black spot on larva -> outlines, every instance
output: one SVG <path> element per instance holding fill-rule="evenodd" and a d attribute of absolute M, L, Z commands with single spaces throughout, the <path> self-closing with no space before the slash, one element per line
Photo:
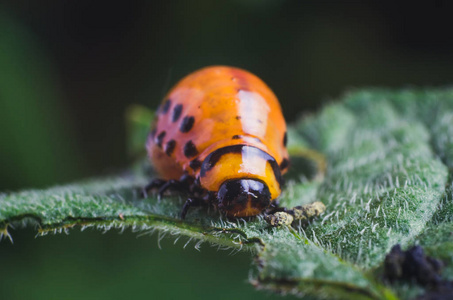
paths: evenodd
<path fill-rule="evenodd" d="M 176 145 L 176 141 L 172 139 L 173 140 L 168 141 L 165 146 L 164 149 L 165 152 L 168 156 L 172 156 L 170 155 L 172 154 L 174 150 Z"/>
<path fill-rule="evenodd" d="M 163 114 L 167 113 L 171 105 L 171 100 L 169 99 L 167 99 L 163 105 L 161 111 Z"/>
<path fill-rule="evenodd" d="M 244 136 L 240 135 L 235 135 L 231 138 L 234 139 L 240 139 Z"/>
<path fill-rule="evenodd" d="M 218 149 L 209 154 L 204 160 L 202 164 L 200 175 L 201 177 L 205 176 L 207 171 L 211 170 L 217 163 L 223 155 L 230 153 L 241 153 L 244 146 L 245 145 L 234 145 L 232 146 L 228 146 L 221 148 Z"/>
<path fill-rule="evenodd" d="M 194 171 L 199 169 L 201 166 L 202 162 L 200 160 L 196 159 L 192 160 L 189 164 L 190 166 Z"/>
<path fill-rule="evenodd" d="M 184 146 L 184 155 L 188 158 L 192 157 L 198 154 L 198 150 L 197 150 L 195 145 L 190 139 Z"/>
<path fill-rule="evenodd" d="M 235 118 L 238 120 L 242 119 L 241 118 L 241 116 L 236 116 Z"/>
<path fill-rule="evenodd" d="M 192 128 L 194 124 L 194 117 L 192 116 L 185 116 L 182 122 L 181 123 L 180 128 L 180 132 L 185 133 L 189 132 Z"/>
<path fill-rule="evenodd" d="M 182 104 L 179 104 L 175 106 L 173 110 L 172 121 L 175 122 L 178 120 L 181 114 L 183 108 Z"/>
<path fill-rule="evenodd" d="M 283 140 L 283 144 L 286 148 L 287 144 L 287 132 L 285 132 Z"/>
<path fill-rule="evenodd" d="M 289 160 L 286 158 L 284 158 L 281 163 L 280 166 L 280 170 L 284 170 L 284 169 L 288 168 L 289 164 Z"/>
<path fill-rule="evenodd" d="M 274 173 L 274 175 L 278 183 L 280 188 L 282 187 L 284 183 L 283 178 L 281 174 L 280 168 L 276 161 L 271 157 L 272 158 L 267 161 L 270 164 L 272 169 Z"/>
<path fill-rule="evenodd" d="M 163 131 L 157 136 L 156 140 L 156 144 L 161 148 L 162 148 L 162 143 L 164 138 L 166 134 L 166 133 L 167 132 Z"/>
<path fill-rule="evenodd" d="M 247 156 L 251 157 L 256 156 L 266 160 L 270 165 L 274 173 L 276 179 L 280 187 L 283 185 L 283 180 L 278 163 L 275 160 L 272 156 L 262 150 L 252 146 L 244 145 L 238 144 L 240 145 L 225 146 L 227 147 L 220 148 L 214 151 L 207 156 L 203 162 L 201 167 L 200 176 L 202 177 L 206 176 L 206 173 L 214 167 L 218 162 L 223 155 L 230 153 L 242 153 L 244 156 L 244 152 L 247 151 Z"/>

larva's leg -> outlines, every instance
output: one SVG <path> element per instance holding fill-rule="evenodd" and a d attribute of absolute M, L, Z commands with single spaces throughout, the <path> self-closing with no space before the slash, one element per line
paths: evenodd
<path fill-rule="evenodd" d="M 150 181 L 150 183 L 143 188 L 142 194 L 144 198 L 148 198 L 147 197 L 148 192 L 152 190 L 153 189 L 162 187 L 166 182 L 166 180 L 160 179 L 154 179 Z"/>
<path fill-rule="evenodd" d="M 207 203 L 201 198 L 188 198 L 183 207 L 181 214 L 181 219 L 183 219 L 184 220 L 186 215 L 188 211 L 191 207 L 195 207 L 204 205 Z"/>
<path fill-rule="evenodd" d="M 158 193 L 158 198 L 160 199 L 167 190 L 177 191 L 178 192 L 183 193 L 187 193 L 188 191 L 188 187 L 182 182 L 178 180 L 175 180 L 171 179 L 166 182 L 159 188 Z"/>
<path fill-rule="evenodd" d="M 154 179 L 144 188 L 143 193 L 144 197 L 146 197 L 148 192 L 153 189 L 158 188 L 158 198 L 161 198 L 165 191 L 171 190 L 183 193 L 188 193 L 191 185 L 194 181 L 192 177 L 184 173 L 178 181 L 173 179 L 169 180 L 158 179 Z"/>
<path fill-rule="evenodd" d="M 192 177 L 187 174 L 183 174 L 178 181 L 173 179 L 169 180 L 162 185 L 159 189 L 158 194 L 159 199 L 161 198 L 165 191 L 170 190 L 182 193 L 183 194 L 190 194 L 191 196 L 190 189 L 190 188 L 194 181 L 193 177 Z"/>

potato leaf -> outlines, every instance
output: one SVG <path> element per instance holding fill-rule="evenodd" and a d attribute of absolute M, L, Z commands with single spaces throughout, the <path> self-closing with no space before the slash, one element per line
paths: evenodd
<path fill-rule="evenodd" d="M 131 228 L 136 231 L 158 231 L 160 236 L 167 234 L 176 238 L 184 237 L 198 248 L 203 243 L 211 243 L 234 249 L 250 251 L 254 257 L 254 271 L 250 280 L 256 287 L 320 299 L 406 299 L 423 292 L 423 288 L 415 285 L 390 285 L 382 280 L 382 264 L 386 254 L 398 242 L 404 248 L 418 243 L 425 247 L 430 255 L 442 259 L 447 263 L 445 276 L 451 279 L 453 275 L 453 204 L 452 170 L 453 166 L 453 89 L 426 90 L 390 90 L 374 89 L 349 93 L 339 102 L 325 106 L 320 112 L 303 118 L 289 128 L 289 148 L 292 155 L 292 170 L 287 176 L 287 184 L 280 200 L 282 204 L 289 207 L 321 200 L 328 208 L 323 215 L 307 224 L 297 224 L 292 227 L 272 228 L 260 217 L 250 220 L 229 220 L 221 217 L 216 211 L 199 208 L 191 210 L 184 222 L 179 217 L 185 197 L 173 194 L 159 201 L 154 194 L 144 199 L 140 195 L 141 189 L 149 179 L 143 163 L 123 174 L 109 178 L 91 179 L 84 182 L 42 190 L 31 190 L 0 195 L 0 221 L 5 235 L 10 224 L 35 224 L 40 234 L 65 231 L 73 227 L 93 226 L 102 230 Z M 136 136 L 143 136 L 146 123 L 140 118 Z"/>

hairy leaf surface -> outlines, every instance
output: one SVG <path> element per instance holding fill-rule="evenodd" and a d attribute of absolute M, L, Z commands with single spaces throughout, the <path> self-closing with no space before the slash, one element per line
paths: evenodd
<path fill-rule="evenodd" d="M 159 201 L 154 194 L 144 199 L 140 195 L 141 189 L 150 178 L 143 163 L 120 175 L 109 178 L 93 179 L 84 182 L 42 190 L 31 190 L 0 195 L 0 221 L 6 235 L 8 224 L 34 224 L 40 233 L 65 231 L 71 228 L 93 226 L 103 230 L 131 228 L 136 231 L 154 231 L 178 238 L 182 236 L 198 248 L 205 242 L 252 252 L 255 266 L 251 283 L 258 287 L 322 299 L 406 299 L 424 291 L 416 285 L 393 286 L 382 281 L 382 264 L 386 254 L 398 242 L 404 248 L 417 244 L 424 246 L 429 254 L 446 262 L 445 277 L 453 278 L 453 175 L 453 89 L 396 91 L 375 89 L 354 92 L 344 96 L 343 101 L 328 105 L 319 112 L 301 119 L 289 128 L 289 149 L 292 155 L 292 168 L 287 177 L 287 185 L 281 197 L 281 204 L 291 207 L 317 201 L 325 203 L 328 209 L 322 216 L 308 224 L 297 224 L 290 228 L 272 228 L 260 217 L 250 220 L 230 220 L 220 217 L 216 211 L 199 208 L 190 211 L 185 222 L 178 218 L 185 198 L 174 193 Z M 135 148 L 138 140 L 147 133 L 142 118 L 133 131 Z M 137 112 L 133 115 L 150 116 L 146 113 Z"/>

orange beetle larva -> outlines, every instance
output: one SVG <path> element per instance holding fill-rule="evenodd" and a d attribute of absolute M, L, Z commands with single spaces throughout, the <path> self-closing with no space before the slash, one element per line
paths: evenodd
<path fill-rule="evenodd" d="M 289 165 L 288 153 L 286 147 L 287 140 L 286 125 L 278 100 L 272 91 L 261 79 L 247 71 L 233 67 L 221 66 L 210 66 L 190 74 L 177 83 L 166 96 L 157 112 L 157 120 L 153 124 L 146 145 L 149 159 L 162 179 L 155 179 L 147 186 L 146 190 L 158 187 L 160 195 L 169 188 L 187 192 L 190 196 L 183 208 L 182 219 L 186 215 L 188 208 L 192 206 L 213 203 L 228 217 L 244 217 L 258 215 L 268 208 L 281 193 L 282 177 Z"/>

